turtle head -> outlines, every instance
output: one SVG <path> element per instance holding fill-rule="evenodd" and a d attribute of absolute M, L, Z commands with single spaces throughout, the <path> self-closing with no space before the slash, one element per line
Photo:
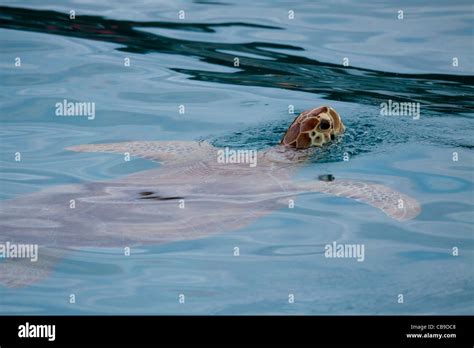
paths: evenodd
<path fill-rule="evenodd" d="M 326 106 L 324 106 L 302 112 L 298 117 L 297 116 L 286 132 L 281 142 L 282 145 L 299 149 L 303 149 L 315 146 L 321 146 L 334 140 L 339 135 L 345 131 L 345 127 L 338 113 L 330 107 Z"/>

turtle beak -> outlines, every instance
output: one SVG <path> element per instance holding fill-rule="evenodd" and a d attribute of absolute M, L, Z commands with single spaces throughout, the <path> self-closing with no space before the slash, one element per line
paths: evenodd
<path fill-rule="evenodd" d="M 333 126 L 333 132 L 335 135 L 339 135 L 345 132 L 345 127 L 339 114 L 332 108 L 328 107 L 328 113 L 332 120 Z"/>

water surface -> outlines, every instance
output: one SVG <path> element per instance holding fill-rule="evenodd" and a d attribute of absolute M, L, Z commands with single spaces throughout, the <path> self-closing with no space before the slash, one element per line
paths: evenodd
<path fill-rule="evenodd" d="M 51 1 L 33 5 L 27 1 L 3 1 L 0 11 L 1 79 L 0 195 L 4 201 L 56 185 L 114 179 L 159 165 L 137 157 L 128 162 L 114 154 L 79 154 L 63 150 L 71 145 L 136 140 L 207 140 L 216 146 L 263 149 L 277 143 L 295 116 L 287 111 L 292 104 L 296 113 L 323 104 L 332 105 L 344 119 L 348 131 L 340 142 L 320 150 L 297 175 L 297 179 L 314 179 L 321 174 L 382 183 L 417 198 L 422 204 L 422 213 L 415 219 L 401 224 L 377 210 L 351 200 L 310 193 L 297 197 L 295 208 L 276 211 L 240 230 L 199 240 L 139 247 L 127 258 L 119 248 L 91 248 L 77 250 L 55 266 L 52 275 L 28 287 L 13 289 L 0 285 L 0 314 L 473 314 L 473 113 L 474 64 L 472 38 L 472 4 L 468 1 L 411 2 L 389 5 L 381 1 L 308 2 L 299 4 L 281 1 L 152 2 L 148 3 Z M 55 117 L 55 103 L 63 100 L 96 102 L 96 119 Z M 324 258 L 324 245 L 332 242 L 365 244 L 365 261 Z M 380 116 L 380 104 L 390 99 L 421 103 L 421 118 Z M 67 17 L 71 8 L 77 12 L 73 22 Z M 22 162 L 14 162 L 15 151 L 22 154 Z M 178 303 L 179 294 L 186 294 L 186 304 Z M 76 304 L 67 302 L 71 293 L 76 294 Z M 288 304 L 288 294 L 294 294 L 296 303 Z M 397 294 L 404 294 L 404 304 L 397 303 Z M 186 12 L 186 20 L 178 19 L 180 9 Z M 14 67 L 15 57 L 21 57 L 21 67 Z M 459 247 L 459 256 L 452 256 L 452 247 Z M 397 19 L 399 9 L 404 11 L 404 20 Z M 293 21 L 287 17 L 290 10 L 296 12 Z M 234 57 L 240 58 L 240 67 L 234 67 Z M 179 105 L 185 105 L 185 114 L 179 114 Z M 124 67 L 124 59 L 129 58 L 132 65 Z M 241 256 L 233 256 L 237 245 Z M 350 66 L 341 65 L 346 56 Z"/>

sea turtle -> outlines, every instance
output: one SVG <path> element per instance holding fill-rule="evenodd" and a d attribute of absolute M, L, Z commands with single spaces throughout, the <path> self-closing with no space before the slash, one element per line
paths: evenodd
<path fill-rule="evenodd" d="M 292 181 L 292 174 L 311 154 L 317 147 L 336 139 L 345 129 L 340 117 L 334 109 L 325 106 L 302 112 L 291 124 L 279 145 L 258 152 L 254 166 L 248 163 L 231 163 L 217 160 L 221 150 L 204 141 L 156 141 L 82 145 L 66 148 L 71 151 L 127 153 L 162 163 L 158 168 L 135 173 L 115 180 L 51 187 L 39 192 L 1 202 L 0 221 L 1 230 L 0 243 L 12 242 L 40 245 L 38 261 L 8 260 L 0 263 L 0 282 L 10 286 L 26 285 L 46 276 L 57 260 L 70 248 L 93 246 L 106 247 L 122 247 L 169 242 L 199 238 L 244 227 L 256 219 L 277 209 L 288 208 L 288 200 L 301 193 L 316 192 L 349 198 L 366 203 L 379 209 L 392 218 L 402 221 L 415 217 L 420 211 L 420 206 L 415 199 L 380 184 L 335 179 L 330 175 L 322 176 L 322 180 Z"/>

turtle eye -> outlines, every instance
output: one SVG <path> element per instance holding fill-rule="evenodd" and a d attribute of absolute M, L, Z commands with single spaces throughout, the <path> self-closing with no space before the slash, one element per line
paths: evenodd
<path fill-rule="evenodd" d="M 328 120 L 324 119 L 320 121 L 320 127 L 322 130 L 326 130 L 330 128 L 330 122 Z"/>

